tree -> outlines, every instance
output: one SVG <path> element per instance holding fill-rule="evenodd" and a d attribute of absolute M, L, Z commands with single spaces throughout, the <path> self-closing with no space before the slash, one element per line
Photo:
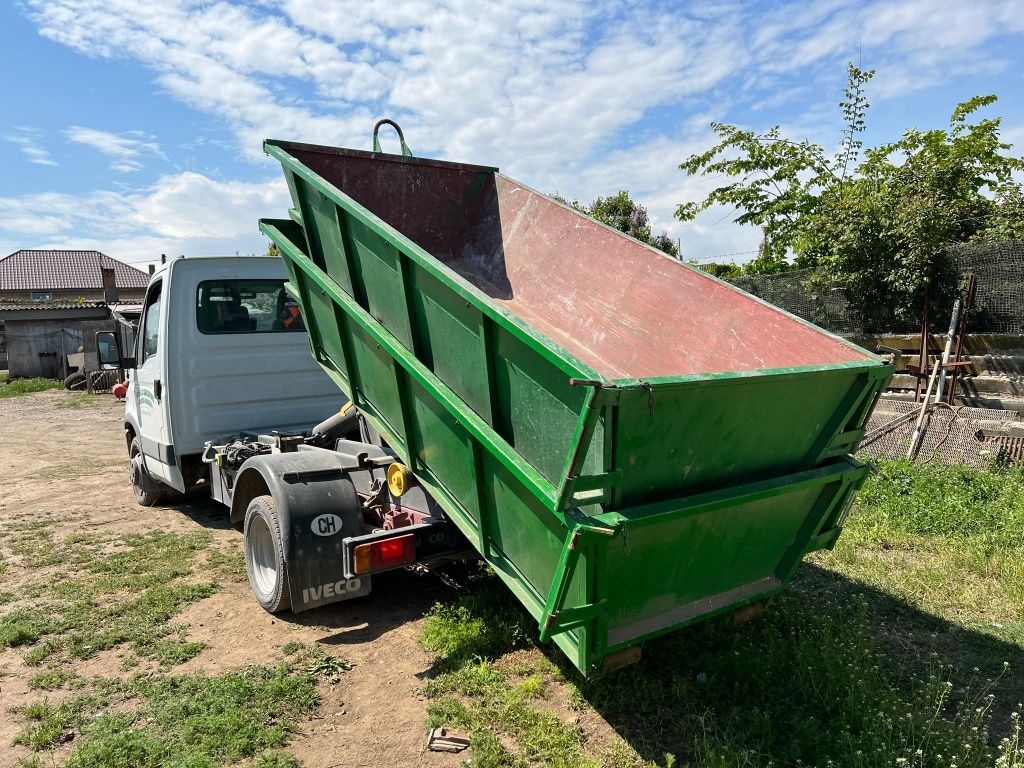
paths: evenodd
<path fill-rule="evenodd" d="M 732 263 L 726 263 L 706 262 L 702 263 L 695 261 L 688 261 L 689 264 L 721 279 L 729 280 L 733 278 L 741 276 L 744 272 L 743 268 L 739 265 Z"/>
<path fill-rule="evenodd" d="M 731 205 L 741 211 L 735 221 L 761 227 L 765 241 L 758 259 L 762 272 L 785 269 L 792 255 L 796 266 L 818 268 L 814 281 L 844 290 L 852 305 L 860 307 L 865 331 L 893 319 L 917 319 L 928 285 L 932 299 L 946 304 L 942 289 L 950 287 L 943 254 L 948 245 L 983 236 L 1007 236 L 1020 231 L 1021 188 L 1011 174 L 1024 168 L 1022 160 L 1007 153 L 1011 146 L 1000 140 L 1000 117 L 970 121 L 977 111 L 996 102 L 995 95 L 975 97 L 955 107 L 948 130 L 907 130 L 899 140 L 864 150 L 861 140 L 868 106 L 864 88 L 875 72 L 850 65 L 842 108 L 844 126 L 838 152 L 830 158 L 817 143 L 787 140 L 777 126 L 762 135 L 725 124 L 712 125 L 721 141 L 706 152 L 691 156 L 679 166 L 690 174 L 723 174 L 735 180 L 713 190 L 703 201 L 680 204 L 676 216 L 687 221 L 713 204 Z"/>
<path fill-rule="evenodd" d="M 679 257 L 679 249 L 666 231 L 653 236 L 646 207 L 632 200 L 627 190 L 620 190 L 615 196 L 599 197 L 589 205 L 585 206 L 575 200 L 570 202 L 556 194 L 555 199 L 624 233 L 656 248 L 674 257 Z"/>

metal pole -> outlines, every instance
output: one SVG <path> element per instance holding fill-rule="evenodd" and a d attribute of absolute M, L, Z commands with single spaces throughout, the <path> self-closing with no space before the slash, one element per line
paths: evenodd
<path fill-rule="evenodd" d="M 929 296 L 930 292 L 929 288 L 929 284 L 925 283 L 924 304 L 921 337 L 920 341 L 919 358 L 915 388 L 915 402 L 917 402 L 920 396 L 923 379 L 928 361 L 929 333 Z"/>
<path fill-rule="evenodd" d="M 923 434 L 922 427 L 925 416 L 928 409 L 930 396 L 940 365 L 940 361 L 936 360 L 933 367 L 924 396 L 911 442 L 907 455 L 907 459 L 913 459 Z"/>
<path fill-rule="evenodd" d="M 937 403 L 943 401 L 947 372 L 946 366 L 949 361 L 958 327 L 962 303 L 961 299 L 958 297 L 954 304 L 946 343 L 942 357 L 942 368 L 939 377 L 937 393 L 935 399 Z"/>

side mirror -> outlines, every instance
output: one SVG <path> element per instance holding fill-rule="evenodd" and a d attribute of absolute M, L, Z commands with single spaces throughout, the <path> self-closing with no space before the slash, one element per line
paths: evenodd
<path fill-rule="evenodd" d="M 100 370 L 115 370 L 126 367 L 135 367 L 133 360 L 131 366 L 125 366 L 120 353 L 120 346 L 116 333 L 109 331 L 104 331 L 95 333 L 95 338 Z"/>

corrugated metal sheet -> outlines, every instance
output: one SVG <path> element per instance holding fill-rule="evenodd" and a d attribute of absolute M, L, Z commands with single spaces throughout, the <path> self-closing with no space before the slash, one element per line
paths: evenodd
<path fill-rule="evenodd" d="M 12 303 L 0 302 L 0 312 L 11 311 L 38 310 L 74 310 L 98 308 L 104 308 L 109 305 L 101 301 L 89 301 L 85 302 L 67 301 L 39 301 L 37 302 L 20 302 Z"/>
<path fill-rule="evenodd" d="M 149 274 L 94 250 L 19 250 L 0 260 L 0 291 L 69 290 L 80 289 L 103 290 L 102 268 L 114 269 L 117 289 L 142 289 L 148 285 Z"/>

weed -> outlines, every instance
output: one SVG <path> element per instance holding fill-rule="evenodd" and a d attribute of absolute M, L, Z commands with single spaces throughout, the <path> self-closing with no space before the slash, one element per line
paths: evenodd
<path fill-rule="evenodd" d="M 54 648 L 50 643 L 44 642 L 30 648 L 22 657 L 27 666 L 38 666 L 53 652 Z"/>
<path fill-rule="evenodd" d="M 890 542 L 901 534 L 951 537 L 983 545 L 990 551 L 995 547 L 1024 547 L 1024 468 L 990 466 L 982 469 L 959 465 L 917 464 L 901 461 L 877 461 L 878 474 L 867 483 L 858 498 L 852 519 L 855 528 L 862 538 L 873 538 L 876 543 Z"/>
<path fill-rule="evenodd" d="M 252 764 L 252 768 L 301 768 L 301 762 L 292 754 L 284 751 L 274 750 L 263 754 Z"/>
<path fill-rule="evenodd" d="M 48 601 L 30 610 L 17 610 L 0 617 L 0 647 L 34 643 L 46 635 L 46 643 L 29 650 L 25 661 L 36 664 L 53 654 L 62 659 L 85 659 L 116 646 L 130 645 L 135 653 L 169 667 L 194 657 L 205 646 L 185 640 L 183 628 L 171 625 L 171 620 L 184 606 L 213 594 L 219 585 L 183 581 L 194 573 L 195 555 L 208 545 L 211 536 L 205 533 L 184 536 L 164 533 L 126 536 L 113 542 L 86 536 L 72 536 L 59 543 L 46 531 L 32 533 L 13 545 L 21 551 L 29 564 L 75 561 L 80 567 L 79 573 L 70 578 L 63 572 L 53 572 L 23 590 L 30 595 L 47 595 Z M 119 548 L 104 555 L 95 554 L 100 544 L 112 544 Z"/>
<path fill-rule="evenodd" d="M 0 617 L 0 648 L 13 647 L 33 643 L 49 630 L 49 622 L 37 611 L 31 611 L 22 609 L 13 611 Z"/>
<path fill-rule="evenodd" d="M 337 681 L 343 673 L 350 671 L 354 667 L 352 663 L 325 653 L 320 646 L 314 645 L 307 648 L 300 654 L 299 661 L 306 661 L 305 669 L 308 674 L 323 677 L 332 681 Z"/>
<path fill-rule="evenodd" d="M 37 392 L 53 389 L 58 389 L 62 387 L 62 382 L 54 380 L 42 378 L 23 378 L 0 382 L 0 399 L 25 395 Z"/>
<path fill-rule="evenodd" d="M 67 686 L 77 686 L 82 684 L 82 679 L 72 670 L 55 665 L 49 665 L 45 671 L 36 674 L 29 681 L 29 687 L 33 689 L 54 690 Z"/>
<path fill-rule="evenodd" d="M 234 547 L 230 549 L 214 548 L 209 549 L 206 553 L 206 569 L 221 576 L 240 582 L 245 581 L 246 577 L 246 571 L 244 555 L 239 547 Z"/>
<path fill-rule="evenodd" d="M 286 655 L 293 655 L 302 650 L 304 646 L 301 642 L 295 641 L 290 641 L 282 647 L 282 652 Z"/>
<path fill-rule="evenodd" d="M 88 392 L 77 392 L 70 394 L 58 403 L 58 407 L 68 409 L 75 409 L 90 405 L 103 404 L 104 402 L 101 398 Z"/>
<path fill-rule="evenodd" d="M 24 709 L 23 714 L 31 723 L 15 737 L 15 743 L 25 746 L 37 751 L 51 748 L 60 743 L 73 738 L 75 730 L 81 728 L 90 715 L 105 707 L 110 702 L 104 695 L 94 693 L 71 698 L 54 707 L 46 700 L 30 705 Z"/>

